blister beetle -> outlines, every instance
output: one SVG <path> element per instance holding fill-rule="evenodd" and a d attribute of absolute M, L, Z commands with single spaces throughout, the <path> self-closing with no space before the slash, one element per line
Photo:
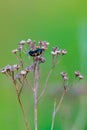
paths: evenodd
<path fill-rule="evenodd" d="M 43 50 L 42 48 L 38 48 L 35 50 L 29 50 L 28 54 L 33 57 L 38 56 L 42 54 Z"/>

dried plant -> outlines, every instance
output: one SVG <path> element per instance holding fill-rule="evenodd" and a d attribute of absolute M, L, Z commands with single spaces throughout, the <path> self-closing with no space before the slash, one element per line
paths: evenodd
<path fill-rule="evenodd" d="M 23 114 L 25 123 L 27 130 L 30 130 L 29 124 L 27 119 L 25 109 L 24 111 L 24 106 L 22 103 L 21 98 L 21 94 L 23 91 L 25 85 L 29 86 L 29 87 L 33 93 L 34 101 L 34 129 L 37 130 L 38 130 L 38 122 L 37 124 L 38 117 L 37 113 L 38 109 L 38 104 L 41 99 L 43 96 L 45 94 L 49 79 L 57 63 L 60 56 L 63 56 L 67 54 L 67 51 L 64 49 L 59 49 L 58 47 L 54 47 L 51 52 L 52 58 L 52 65 L 48 74 L 46 78 L 46 80 L 44 84 L 43 90 L 41 92 L 39 96 L 37 95 L 39 87 L 40 73 L 40 64 L 46 62 L 46 58 L 44 58 L 44 54 L 48 47 L 49 43 L 45 41 L 39 41 L 37 45 L 36 42 L 31 40 L 32 39 L 29 39 L 26 41 L 23 40 L 18 43 L 18 45 L 17 49 L 12 50 L 12 52 L 16 57 L 19 63 L 20 64 L 8 65 L 6 66 L 0 71 L 4 74 L 10 79 L 13 83 L 14 84 L 18 99 L 19 104 Z M 58 113 L 60 107 L 63 101 L 64 97 L 67 92 L 69 84 L 68 85 L 68 80 L 69 80 L 68 76 L 66 72 L 61 72 L 61 74 L 60 74 L 62 77 L 63 87 L 64 89 L 59 102 L 57 105 L 57 99 L 54 100 L 54 107 L 53 111 L 52 116 L 51 130 L 53 130 L 54 126 L 55 119 L 56 113 Z M 22 53 L 25 53 L 25 56 L 29 56 L 32 57 L 33 60 L 31 64 L 27 66 L 26 67 L 25 62 L 22 56 Z M 81 80 L 83 77 L 80 73 L 79 71 L 75 71 L 75 77 Z M 29 76 L 32 72 L 33 74 L 33 80 L 34 82 L 32 86 L 29 78 L 28 80 L 28 74 Z"/>

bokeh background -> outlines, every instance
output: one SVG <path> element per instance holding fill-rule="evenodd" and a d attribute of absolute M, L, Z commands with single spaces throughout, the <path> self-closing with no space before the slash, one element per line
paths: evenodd
<path fill-rule="evenodd" d="M 39 114 L 38 121 L 39 129 L 46 130 L 50 130 L 51 119 L 53 107 L 53 99 L 56 93 L 59 99 L 61 94 L 56 90 L 58 86 L 58 81 L 61 81 L 57 79 L 58 75 L 61 71 L 65 71 L 69 73 L 70 81 L 72 82 L 74 78 L 73 76 L 74 70 L 80 70 L 85 78 L 84 82 L 75 83 L 74 88 L 71 89 L 70 94 L 69 91 L 65 98 L 59 113 L 57 114 L 55 122 L 54 130 L 87 130 L 87 98 L 86 94 L 87 90 L 86 91 L 87 84 L 86 86 L 87 70 L 87 1 L 85 0 L 28 0 L 1 0 L 0 3 L 0 70 L 4 66 L 8 64 L 13 64 L 17 62 L 16 58 L 10 52 L 17 47 L 17 43 L 21 40 L 26 40 L 29 38 L 37 41 L 44 40 L 50 42 L 50 45 L 45 55 L 47 59 L 46 63 L 41 66 L 42 70 L 41 69 L 42 75 L 41 84 L 43 84 L 50 67 L 51 61 L 51 56 L 50 52 L 52 47 L 57 46 L 64 49 L 68 51 L 67 55 L 59 60 L 61 61 L 56 68 L 51 77 L 49 81 L 48 88 L 49 88 L 44 99 L 40 102 L 38 116 Z M 26 130 L 23 118 L 17 99 L 14 87 L 10 81 L 4 76 L 0 74 L 0 130 Z M 33 123 L 33 105 L 31 93 L 30 91 L 29 94 L 26 87 L 23 94 L 23 101 L 27 112 L 27 116 L 30 123 L 31 130 L 35 129 L 34 128 Z M 25 58 L 25 59 L 27 63 L 27 58 Z"/>

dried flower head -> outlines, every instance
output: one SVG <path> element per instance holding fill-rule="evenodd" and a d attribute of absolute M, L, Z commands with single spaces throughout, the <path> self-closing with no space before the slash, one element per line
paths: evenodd
<path fill-rule="evenodd" d="M 8 66 L 5 66 L 5 68 L 7 72 L 11 70 L 11 66 L 10 65 L 6 65 Z"/>
<path fill-rule="evenodd" d="M 27 66 L 25 69 L 26 72 L 29 72 L 34 70 L 34 64 L 30 65 L 32 66 Z"/>
<path fill-rule="evenodd" d="M 18 49 L 14 49 L 13 51 L 12 49 L 12 53 L 16 54 L 18 51 Z"/>
<path fill-rule="evenodd" d="M 44 50 L 46 50 L 49 44 L 49 42 L 43 41 L 39 41 L 38 43 L 40 47 Z"/>
<path fill-rule="evenodd" d="M 60 53 L 61 55 L 61 50 L 59 50 L 55 52 L 59 55 Z"/>
<path fill-rule="evenodd" d="M 36 42 L 31 40 L 32 39 L 28 39 L 27 41 L 27 45 L 28 44 L 30 49 L 35 50 L 36 46 Z"/>
<path fill-rule="evenodd" d="M 28 39 L 27 42 L 29 44 L 31 44 L 32 40 L 30 39 Z"/>
<path fill-rule="evenodd" d="M 53 47 L 52 50 L 54 52 L 58 51 L 58 47 Z"/>
<path fill-rule="evenodd" d="M 61 49 L 60 51 L 58 47 L 53 47 L 55 48 L 52 48 L 51 54 L 54 56 L 60 54 L 61 54 Z"/>
<path fill-rule="evenodd" d="M 47 60 L 43 57 L 39 57 L 39 59 L 38 57 L 39 63 L 43 63 Z"/>
<path fill-rule="evenodd" d="M 43 63 L 47 60 L 45 58 L 40 55 L 41 56 L 34 57 L 34 61 L 38 61 L 38 63 Z"/>
<path fill-rule="evenodd" d="M 13 66 L 15 70 L 18 70 L 20 67 L 20 65 L 16 64 L 13 65 Z"/>
<path fill-rule="evenodd" d="M 80 72 L 79 71 L 75 71 L 75 75 L 77 78 L 80 74 Z"/>
<path fill-rule="evenodd" d="M 68 80 L 68 77 L 66 76 L 64 76 L 64 80 Z"/>
<path fill-rule="evenodd" d="M 21 40 L 18 44 L 19 45 L 23 45 L 27 42 L 25 40 Z"/>
<path fill-rule="evenodd" d="M 63 77 L 67 76 L 67 73 L 65 72 L 61 72 L 61 76 Z"/>
<path fill-rule="evenodd" d="M 84 78 L 82 74 L 81 76 L 81 73 L 79 71 L 75 71 L 75 76 L 79 78 L 80 80 Z"/>
<path fill-rule="evenodd" d="M 7 68 L 2 68 L 1 71 L 1 73 L 5 74 L 7 70 L 5 69 Z"/>
<path fill-rule="evenodd" d="M 26 75 L 26 71 L 24 70 L 22 70 L 21 72 L 21 76 L 22 74 L 23 76 Z"/>
<path fill-rule="evenodd" d="M 66 53 L 68 52 L 64 49 L 65 50 L 61 50 L 61 54 L 64 55 L 68 54 Z"/>
<path fill-rule="evenodd" d="M 67 73 L 65 72 L 61 72 L 61 75 L 64 80 L 68 80 Z"/>
<path fill-rule="evenodd" d="M 80 79 L 80 80 L 84 78 L 81 74 L 77 77 Z"/>

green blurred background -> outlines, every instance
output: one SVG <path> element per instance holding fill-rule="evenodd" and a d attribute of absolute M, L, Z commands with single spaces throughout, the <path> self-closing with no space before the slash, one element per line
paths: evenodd
<path fill-rule="evenodd" d="M 46 63 L 41 66 L 42 70 L 42 78 L 41 83 L 43 84 L 47 74 L 50 67 L 51 60 L 50 51 L 53 46 L 58 46 L 67 50 L 68 54 L 63 58 L 51 77 L 49 85 L 47 86 L 52 89 L 48 89 L 48 93 L 39 105 L 39 113 L 38 111 L 39 118 L 38 120 L 39 130 L 50 130 L 51 118 L 53 107 L 53 95 L 55 95 L 55 91 L 53 91 L 53 88 L 58 85 L 57 75 L 64 70 L 69 73 L 71 82 L 73 78 L 73 74 L 74 70 L 80 70 L 85 77 L 86 80 L 87 76 L 87 61 L 86 63 L 87 57 L 87 1 L 85 0 L 46 0 L 14 0 L 16 1 L 10 0 L 1 0 L 0 3 L 0 61 L 0 68 L 8 64 L 12 64 L 16 63 L 15 57 L 11 54 L 11 50 L 17 48 L 17 43 L 21 40 L 26 40 L 29 38 L 37 41 L 44 40 L 50 42 L 49 48 L 45 55 L 47 59 Z M 72 90 L 71 93 L 67 95 L 61 108 L 60 112 L 57 114 L 55 122 L 54 130 L 87 130 L 87 111 L 86 82 L 80 87 L 82 83 L 81 83 L 76 90 L 81 88 L 81 92 L 77 92 L 77 93 Z M 15 90 L 11 82 L 4 76 L 0 74 L 0 130 L 26 130 L 23 118 L 17 99 L 16 95 Z M 30 125 L 31 130 L 35 129 L 34 128 L 33 123 L 33 110 L 32 112 L 33 106 L 31 92 L 28 94 L 27 88 L 25 88 L 23 96 L 23 101 L 27 110 L 27 114 Z M 44 69 L 46 71 L 43 71 L 43 67 Z M 59 96 L 60 98 L 60 93 Z"/>

